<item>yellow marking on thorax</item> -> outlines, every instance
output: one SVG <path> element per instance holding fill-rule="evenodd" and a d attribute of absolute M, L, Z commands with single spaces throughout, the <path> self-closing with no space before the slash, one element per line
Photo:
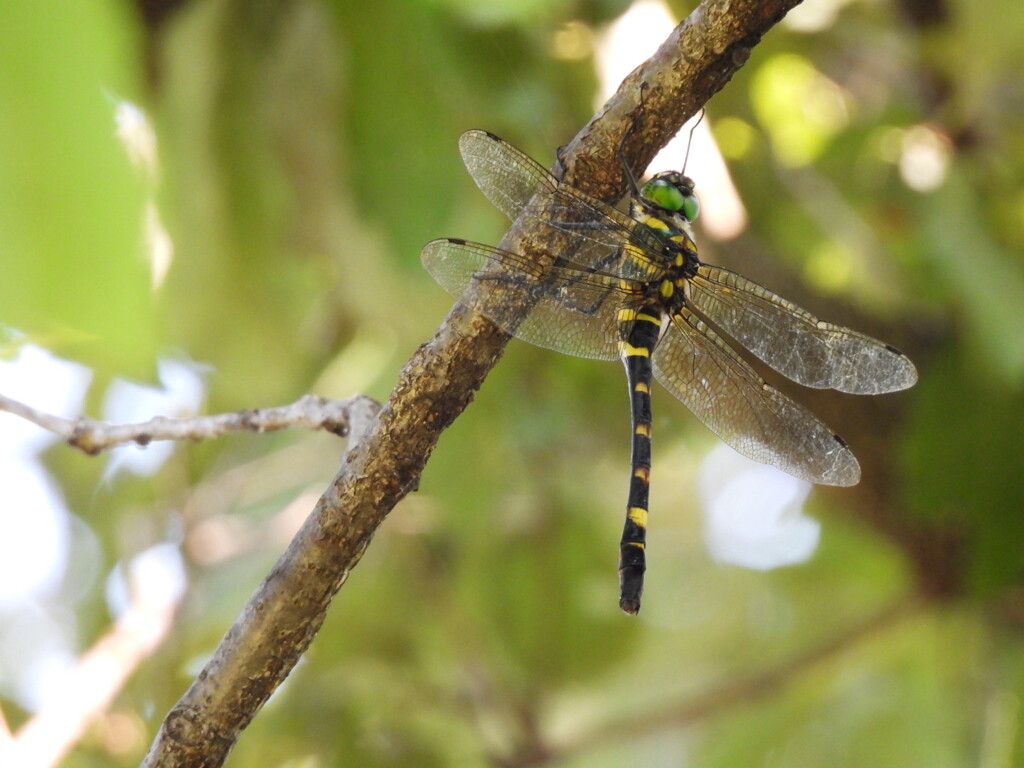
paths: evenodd
<path fill-rule="evenodd" d="M 646 528 L 647 524 L 648 514 L 647 510 L 640 507 L 630 507 L 627 514 L 629 520 L 636 524 L 639 528 Z"/>
<path fill-rule="evenodd" d="M 659 293 L 666 299 L 671 297 L 674 293 L 675 287 L 672 281 L 668 280 L 663 280 L 659 285 Z"/>
<path fill-rule="evenodd" d="M 626 244 L 623 249 L 623 252 L 635 260 L 646 260 L 643 250 L 638 246 L 631 244 Z"/>
<path fill-rule="evenodd" d="M 641 223 L 648 228 L 658 230 L 662 232 L 666 232 L 671 231 L 670 226 L 662 220 L 656 217 L 648 215 L 643 218 Z"/>

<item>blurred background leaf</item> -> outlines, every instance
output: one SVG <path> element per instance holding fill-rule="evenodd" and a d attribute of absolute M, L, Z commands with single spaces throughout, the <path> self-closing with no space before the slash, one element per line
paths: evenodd
<path fill-rule="evenodd" d="M 138 90 L 130 9 L 116 4 L 88 2 L 46 12 L 33 3 L 14 2 L 0 10 L 0 204 L 0 305 L 3 323 L 26 331 L 50 348 L 84 360 L 108 373 L 115 370 L 135 375 L 149 374 L 157 347 L 148 272 L 140 251 L 143 186 L 117 139 L 112 114 L 115 98 L 133 97 Z"/>

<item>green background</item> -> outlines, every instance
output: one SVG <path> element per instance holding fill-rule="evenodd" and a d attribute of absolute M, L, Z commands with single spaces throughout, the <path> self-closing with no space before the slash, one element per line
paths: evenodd
<path fill-rule="evenodd" d="M 822 524 L 821 546 L 808 563 L 763 573 L 715 563 L 705 549 L 694 479 L 713 437 L 663 391 L 656 389 L 650 566 L 643 613 L 632 619 L 618 612 L 615 563 L 626 485 L 628 403 L 620 367 L 559 356 L 515 341 L 466 412 L 442 438 L 417 491 L 395 509 L 340 594 L 304 662 L 240 739 L 229 766 L 813 766 L 891 768 L 1022 765 L 1024 673 L 1024 103 L 1024 12 L 1018 2 L 807 2 L 835 13 L 811 31 L 781 25 L 706 110 L 751 223 L 739 238 L 724 243 L 697 232 L 705 259 L 732 267 L 823 316 L 884 338 L 912 355 L 922 376 L 913 391 L 877 398 L 794 392 L 850 441 L 865 470 L 857 489 L 812 491 L 807 508 Z M 342 398 L 361 391 L 383 401 L 408 355 L 432 334 L 452 303 L 419 266 L 421 244 L 444 235 L 497 243 L 506 224 L 476 190 L 457 156 L 459 132 L 488 128 L 547 164 L 595 109 L 594 34 L 627 10 L 626 2 L 191 0 L 156 18 L 127 3 L 93 0 L 56 5 L 17 0 L 0 8 L 0 325 L 18 329 L 6 352 L 27 339 L 93 368 L 92 414 L 112 377 L 153 380 L 158 355 L 186 356 L 209 366 L 207 413 L 282 404 L 308 392 Z M 84 650 L 108 627 L 102 576 L 119 562 L 178 531 L 190 583 L 174 629 L 64 763 L 68 766 L 136 765 L 162 719 L 289 539 L 281 510 L 302 516 L 333 475 L 343 446 L 333 437 L 296 432 L 182 445 L 156 477 L 101 480 L 104 463 L 55 446 L 46 459 L 72 509 L 96 535 L 94 574 L 61 608 Z M 122 97 L 141 105 L 157 127 L 159 169 L 139 170 L 114 135 L 114 110 Z M 144 251 L 143 210 L 154 199 L 175 247 L 170 269 L 155 289 Z M 915 191 L 900 176 L 915 139 L 949 162 L 936 189 Z M 199 534 L 221 525 L 242 543 L 220 558 L 200 557 Z M 114 746 L 101 727 L 116 715 L 128 735 Z M 0 699 L 14 729 L 30 714 Z M 559 35 L 583 44 L 570 58 Z"/>

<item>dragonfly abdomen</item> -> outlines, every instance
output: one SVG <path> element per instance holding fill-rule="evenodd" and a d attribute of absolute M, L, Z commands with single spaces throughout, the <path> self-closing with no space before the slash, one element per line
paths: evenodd
<path fill-rule="evenodd" d="M 632 430 L 631 473 L 626 515 L 620 546 L 619 574 L 620 578 L 620 607 L 627 613 L 636 614 L 640 607 L 646 561 L 645 554 L 651 460 L 651 426 L 652 418 L 650 389 L 653 375 L 652 355 L 661 331 L 661 311 L 656 305 L 647 305 L 638 310 L 620 309 L 619 320 L 626 339 L 620 343 L 620 353 L 626 369 L 631 401 L 631 426 Z"/>

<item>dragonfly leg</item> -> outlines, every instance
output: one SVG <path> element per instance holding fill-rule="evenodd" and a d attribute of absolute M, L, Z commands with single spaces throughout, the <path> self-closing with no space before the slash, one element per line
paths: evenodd
<path fill-rule="evenodd" d="M 640 192 L 637 180 L 624 154 L 623 148 L 626 141 L 633 131 L 634 126 L 631 124 L 630 128 L 623 135 L 616 148 L 616 155 L 619 162 L 622 167 L 629 189 L 629 193 L 633 199 L 639 197 Z"/>
<path fill-rule="evenodd" d="M 567 145 L 561 145 L 555 150 L 556 158 L 556 162 L 558 169 L 558 173 L 554 175 L 561 181 L 564 177 L 566 170 L 566 166 L 564 161 L 564 157 Z"/>

